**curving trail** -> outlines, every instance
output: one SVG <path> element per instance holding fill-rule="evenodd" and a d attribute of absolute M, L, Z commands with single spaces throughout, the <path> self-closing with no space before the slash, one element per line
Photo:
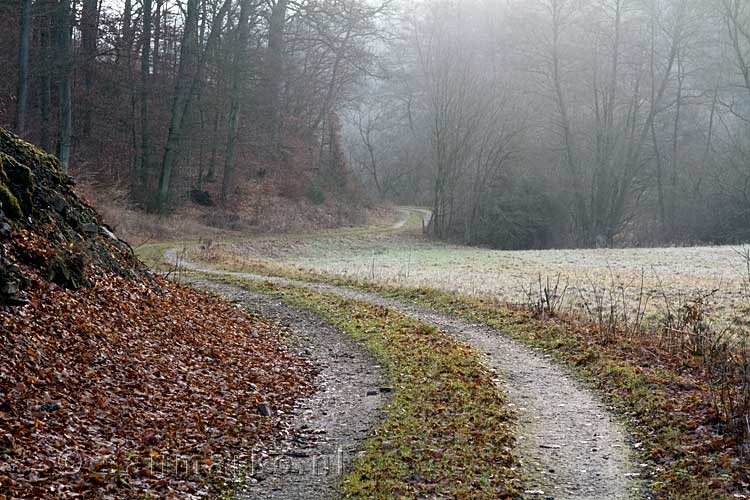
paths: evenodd
<path fill-rule="evenodd" d="M 400 229 L 404 227 L 411 217 L 413 213 L 417 213 L 422 215 L 422 221 L 425 226 L 429 225 L 432 215 L 432 211 L 426 209 L 418 208 L 399 208 L 399 210 L 403 215 L 402 219 L 396 222 L 391 228 L 395 230 Z"/>
<path fill-rule="evenodd" d="M 285 430 L 279 442 L 262 444 L 254 452 L 244 478 L 234 496 L 236 500 L 252 499 L 299 500 L 336 498 L 338 484 L 348 470 L 361 445 L 381 418 L 381 409 L 389 397 L 378 389 L 383 386 L 384 376 L 380 367 L 364 348 L 345 333 L 335 328 L 309 312 L 290 307 L 277 300 L 222 283 L 196 279 L 189 281 L 190 285 L 222 296 L 280 325 L 287 333 L 287 340 L 298 355 L 311 361 L 318 371 L 315 384 L 318 391 L 298 404 L 290 418 L 290 428 Z"/>
<path fill-rule="evenodd" d="M 625 429 L 594 393 L 576 381 L 548 356 L 529 348 L 488 326 L 469 322 L 426 309 L 415 304 L 343 287 L 254 274 L 223 271 L 206 268 L 198 264 L 179 260 L 175 248 L 164 253 L 168 262 L 206 274 L 303 287 L 385 307 L 432 325 L 475 348 L 482 355 L 487 366 L 498 374 L 499 382 L 507 392 L 516 409 L 519 423 L 517 433 L 518 444 L 515 452 L 527 478 L 525 496 L 529 498 L 610 500 L 644 498 L 647 491 L 633 462 L 634 457 Z"/>

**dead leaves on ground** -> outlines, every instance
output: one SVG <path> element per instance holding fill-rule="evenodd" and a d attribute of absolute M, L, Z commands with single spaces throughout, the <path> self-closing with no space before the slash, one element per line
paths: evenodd
<path fill-rule="evenodd" d="M 0 498 L 141 497 L 145 495 L 186 498 L 202 496 L 221 483 L 232 479 L 235 465 L 249 463 L 252 447 L 273 433 L 283 416 L 298 398 L 311 392 L 311 367 L 287 351 L 278 332 L 272 326 L 220 300 L 164 281 L 132 280 L 100 272 L 93 288 L 71 291 L 37 280 L 27 294 L 29 304 L 12 312 L 0 312 Z M 260 415 L 256 409 L 259 402 L 267 402 L 273 411 L 271 418 Z"/>

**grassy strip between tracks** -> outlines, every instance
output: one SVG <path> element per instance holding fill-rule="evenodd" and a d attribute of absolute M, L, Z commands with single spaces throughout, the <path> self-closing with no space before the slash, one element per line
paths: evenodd
<path fill-rule="evenodd" d="M 488 499 L 518 498 L 521 482 L 511 454 L 514 442 L 512 417 L 505 398 L 471 349 L 433 328 L 383 308 L 301 288 L 213 277 L 209 279 L 225 281 L 253 291 L 275 296 L 295 306 L 310 310 L 351 335 L 363 344 L 387 370 L 394 391 L 392 399 L 386 408 L 384 421 L 366 442 L 363 454 L 356 459 L 352 470 L 344 479 L 341 486 L 346 498 L 427 498 L 438 497 Z"/>

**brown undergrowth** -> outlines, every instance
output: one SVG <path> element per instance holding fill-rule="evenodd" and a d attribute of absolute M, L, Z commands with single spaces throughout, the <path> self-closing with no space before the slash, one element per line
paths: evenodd
<path fill-rule="evenodd" d="M 0 314 L 0 498 L 89 498 L 114 497 L 217 496 L 242 475 L 237 465 L 252 466 L 252 448 L 279 430 L 280 420 L 297 399 L 311 392 L 312 368 L 286 350 L 280 329 L 225 302 L 163 280 L 133 280 L 109 274 L 98 274 L 92 287 L 73 291 L 39 280 L 26 290 L 27 305 Z M 270 407 L 271 416 L 265 416 L 258 405 Z"/>

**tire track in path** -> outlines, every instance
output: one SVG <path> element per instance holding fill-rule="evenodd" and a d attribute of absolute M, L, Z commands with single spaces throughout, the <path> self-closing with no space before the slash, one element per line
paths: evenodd
<path fill-rule="evenodd" d="M 548 356 L 527 347 L 490 327 L 441 314 L 406 301 L 387 298 L 371 293 L 331 285 L 274 277 L 209 269 L 192 262 L 181 261 L 180 266 L 203 273 L 255 281 L 266 281 L 281 285 L 298 286 L 386 307 L 436 327 L 473 347 L 482 355 L 487 366 L 498 374 L 501 383 L 514 405 L 518 415 L 517 446 L 515 453 L 527 478 L 526 494 L 529 498 L 606 500 L 644 498 L 646 489 L 633 462 L 634 455 L 624 428 L 598 396 L 578 382 Z M 165 259 L 172 263 L 178 262 L 176 248 L 165 252 Z"/>
<path fill-rule="evenodd" d="M 279 441 L 258 446 L 245 473 L 248 477 L 241 481 L 234 499 L 302 500 L 339 498 L 337 485 L 348 471 L 363 442 L 375 428 L 382 417 L 382 408 L 389 397 L 378 389 L 383 386 L 384 376 L 380 367 L 364 348 L 349 336 L 311 313 L 288 306 L 278 300 L 229 285 L 205 280 L 190 280 L 189 285 L 220 295 L 269 320 L 277 323 L 288 332 L 287 343 L 302 357 L 310 360 L 319 372 L 315 380 L 316 392 L 298 404 L 289 420 L 290 426 Z"/>

